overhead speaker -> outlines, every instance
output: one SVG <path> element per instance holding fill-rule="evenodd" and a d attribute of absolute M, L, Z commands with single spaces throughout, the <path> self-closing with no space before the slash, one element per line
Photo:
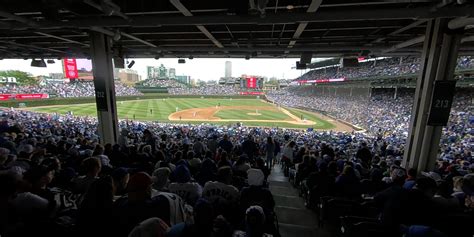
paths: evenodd
<path fill-rule="evenodd" d="M 134 66 L 135 62 L 133 59 L 128 65 L 127 67 L 130 69 L 131 68 Z"/>
<path fill-rule="evenodd" d="M 356 58 L 341 58 L 340 61 L 340 66 L 341 68 L 346 67 L 358 67 L 359 65 L 358 59 Z"/>
<path fill-rule="evenodd" d="M 113 58 L 114 67 L 117 68 L 125 68 L 125 62 L 124 58 L 116 57 Z"/>
<path fill-rule="evenodd" d="M 307 67 L 306 63 L 302 63 L 298 61 L 296 63 L 296 69 L 300 70 L 304 69 L 308 68 Z"/>
<path fill-rule="evenodd" d="M 185 59 L 178 59 L 178 63 L 181 64 L 182 64 L 186 63 Z"/>
<path fill-rule="evenodd" d="M 46 62 L 45 63 L 44 59 L 32 59 L 32 61 L 30 65 L 32 67 L 47 67 Z"/>
<path fill-rule="evenodd" d="M 312 55 L 312 53 L 310 52 L 304 52 L 301 54 L 300 63 L 308 64 L 311 63 Z"/>

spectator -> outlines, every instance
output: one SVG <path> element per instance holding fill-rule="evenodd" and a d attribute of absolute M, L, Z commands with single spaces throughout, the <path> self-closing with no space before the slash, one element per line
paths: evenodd
<path fill-rule="evenodd" d="M 180 165 L 175 168 L 174 174 L 176 182 L 169 185 L 169 191 L 176 194 L 182 198 L 186 202 L 193 207 L 197 200 L 201 197 L 202 191 L 202 187 L 198 183 L 192 182 L 191 178 L 191 174 L 188 168 L 184 165 Z"/>

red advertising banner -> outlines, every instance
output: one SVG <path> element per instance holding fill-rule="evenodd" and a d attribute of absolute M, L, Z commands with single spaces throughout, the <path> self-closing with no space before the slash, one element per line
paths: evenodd
<path fill-rule="evenodd" d="M 67 78 L 72 79 L 78 78 L 78 74 L 77 67 L 76 59 L 65 58 L 63 62 L 64 62 L 64 73 Z"/>
<path fill-rule="evenodd" d="M 263 92 L 240 92 L 240 95 L 262 95 L 265 93 Z"/>
<path fill-rule="evenodd" d="M 255 77 L 248 77 L 247 80 L 247 88 L 256 88 L 257 80 Z"/>
<path fill-rule="evenodd" d="M 12 95 L 10 94 L 0 94 L 0 100 L 9 100 Z"/>
<path fill-rule="evenodd" d="M 49 98 L 49 95 L 47 94 L 16 94 L 15 97 L 15 99 L 19 100 L 34 99 L 45 99 Z"/>

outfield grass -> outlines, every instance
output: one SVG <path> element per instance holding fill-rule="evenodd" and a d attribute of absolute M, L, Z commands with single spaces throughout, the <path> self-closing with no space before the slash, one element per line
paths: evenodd
<path fill-rule="evenodd" d="M 117 102 L 118 117 L 121 119 L 132 119 L 144 121 L 152 121 L 169 122 L 168 117 L 170 114 L 176 112 L 176 107 L 180 110 L 195 108 L 213 107 L 220 104 L 222 106 L 266 106 L 273 107 L 273 105 L 257 99 L 215 99 L 187 98 L 171 98 L 169 99 L 158 99 L 138 100 Z M 281 112 L 264 110 L 257 110 L 262 115 L 249 115 L 246 113 L 255 113 L 255 110 L 243 109 L 237 110 L 222 110 L 214 115 L 222 119 L 233 119 L 235 122 L 224 121 L 211 123 L 225 125 L 237 122 L 241 120 L 292 120 L 289 116 Z M 290 128 L 306 128 L 311 127 L 319 129 L 329 129 L 334 127 L 332 124 L 319 118 L 312 113 L 291 109 L 290 112 L 299 117 L 302 113 L 305 118 L 316 122 L 316 125 L 300 125 L 281 122 L 266 122 L 260 121 L 244 122 L 244 125 L 249 126 L 283 127 Z M 77 116 L 97 116 L 96 108 L 96 104 L 78 104 L 76 105 L 60 105 L 28 108 L 28 110 L 47 113 L 52 113 L 65 114 L 70 110 Z M 191 122 L 182 120 L 181 123 L 192 123 L 199 124 L 204 122 Z"/>

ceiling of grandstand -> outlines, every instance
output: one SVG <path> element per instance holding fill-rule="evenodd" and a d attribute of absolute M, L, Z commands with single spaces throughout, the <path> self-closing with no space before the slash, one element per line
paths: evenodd
<path fill-rule="evenodd" d="M 293 0 L 268 0 L 265 9 L 265 15 L 249 12 L 247 0 L 75 0 L 2 0 L 0 7 L 0 58 L 31 58 L 88 57 L 90 53 L 89 31 L 96 31 L 108 34 L 116 40 L 114 48 L 116 53 L 122 54 L 126 57 L 250 57 L 275 58 L 288 57 L 300 57 L 303 52 L 312 53 L 312 57 L 415 55 L 421 52 L 427 20 L 438 17 L 454 18 L 463 17 L 474 17 L 474 3 L 469 0 Z M 460 50 L 460 54 L 474 54 L 474 27 L 468 27 Z"/>

